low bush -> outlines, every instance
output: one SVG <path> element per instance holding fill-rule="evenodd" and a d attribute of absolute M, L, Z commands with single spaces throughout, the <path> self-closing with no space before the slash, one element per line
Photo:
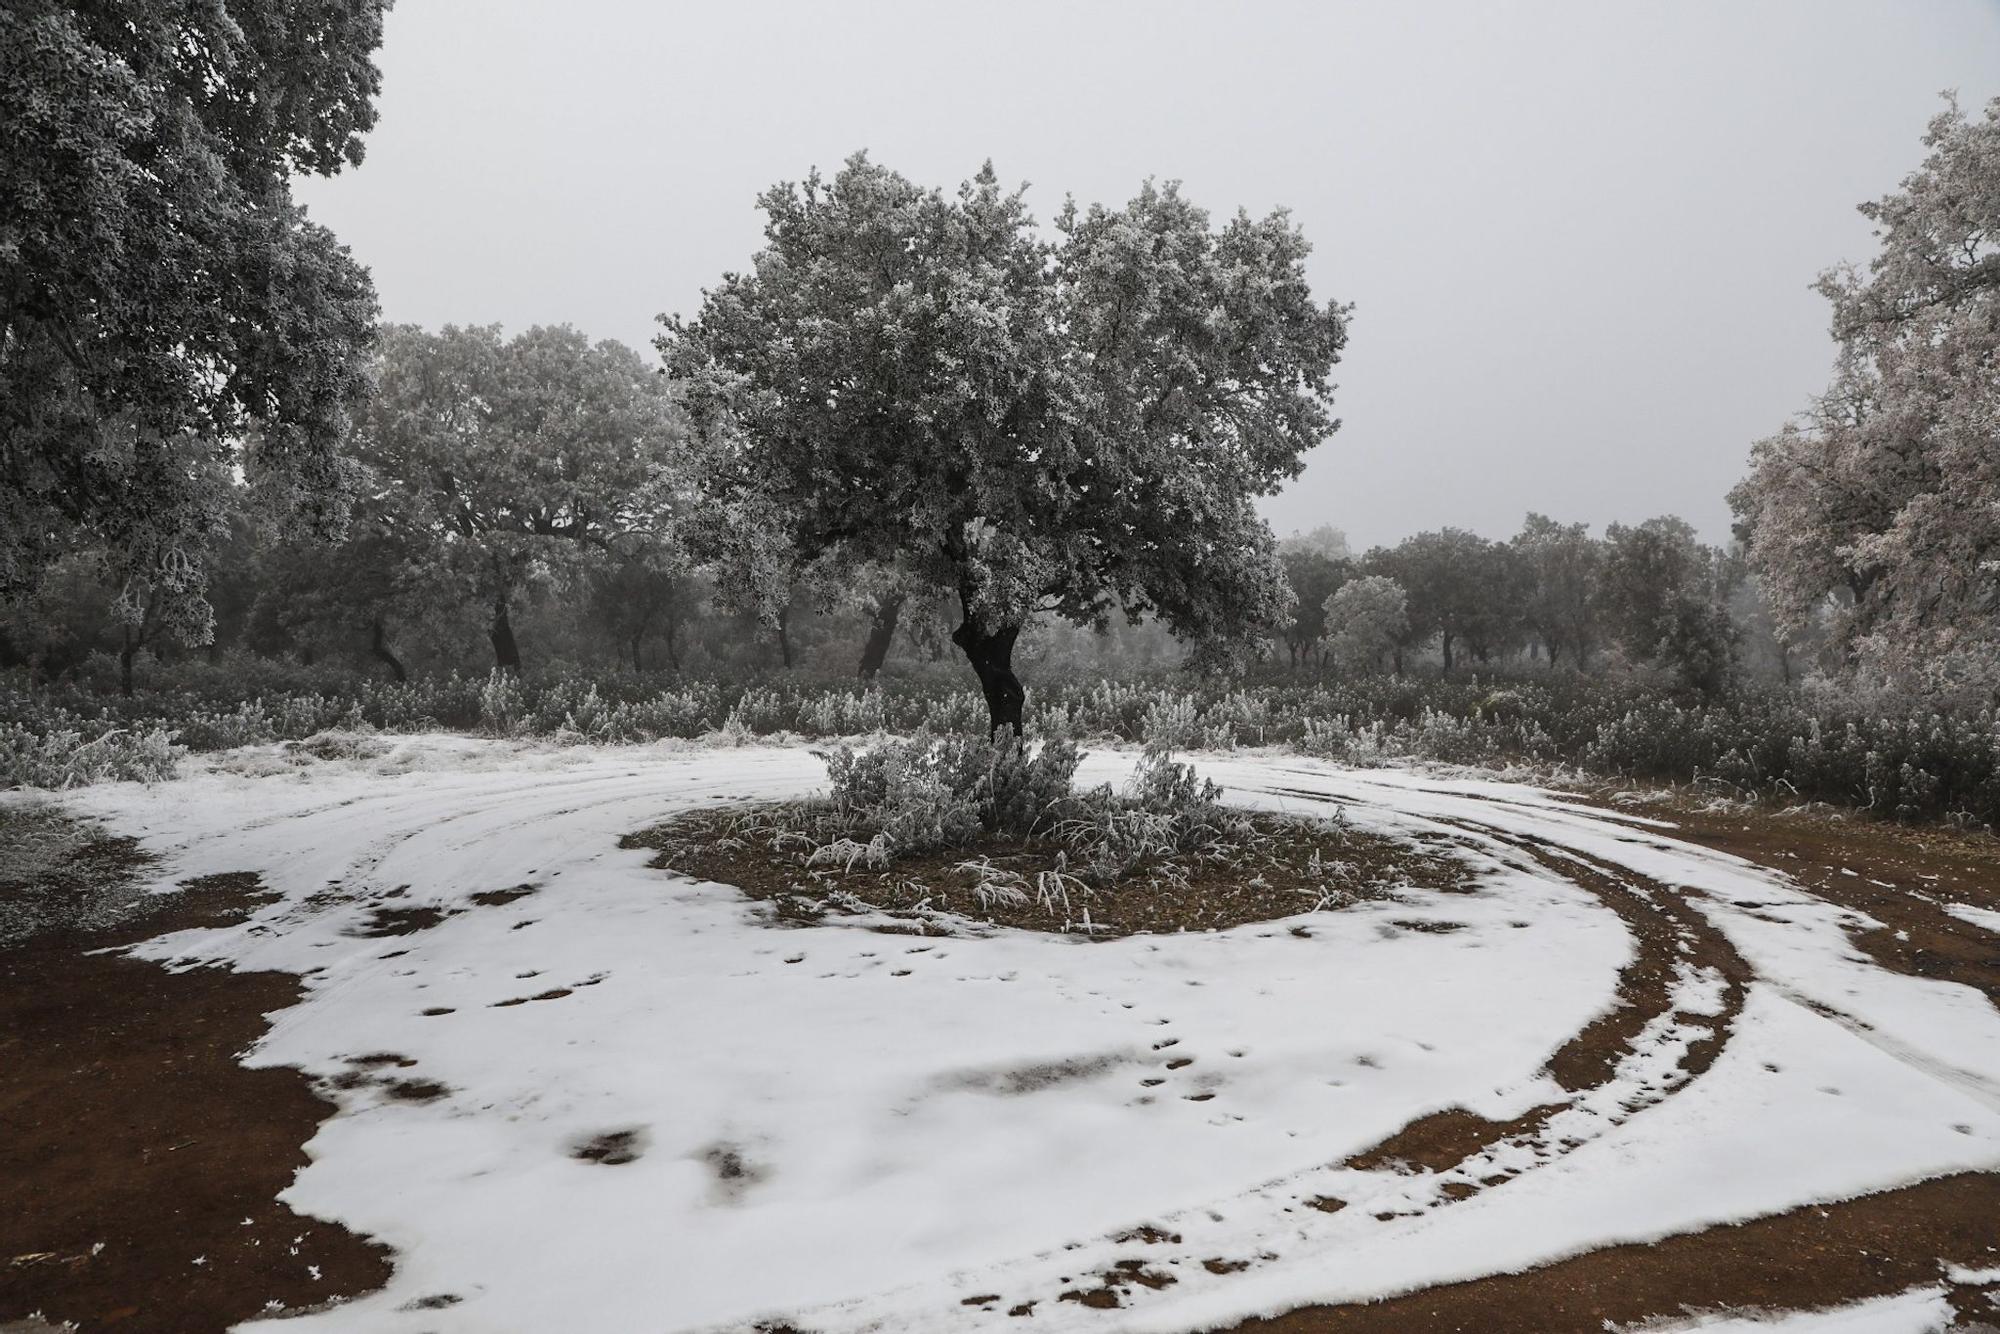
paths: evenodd
<path fill-rule="evenodd" d="M 1822 684 L 1799 690 L 1743 685 L 1711 697 L 1674 697 L 1630 677 L 1541 673 L 1513 675 L 1315 678 L 1275 675 L 1251 683 L 1211 681 L 1183 674 L 1162 680 L 1054 680 L 1036 685 L 1027 715 L 1031 736 L 1209 750 L 1278 745 L 1352 765 L 1419 761 L 1572 769 L 1605 777 L 1717 784 L 1742 794 L 1835 803 L 1906 821 L 1940 819 L 2000 827 L 2000 722 L 1992 709 L 1945 712 L 1910 700 Z M 770 680 L 750 682 L 566 676 L 433 676 L 398 684 L 313 670 L 288 677 L 266 662 L 236 677 L 220 667 L 193 663 L 165 689 L 128 699 L 76 687 L 36 692 L 0 689 L 0 782 L 41 787 L 171 770 L 176 747 L 197 751 L 297 740 L 328 730 L 453 730 L 574 742 L 638 742 L 717 735 L 738 742 L 788 735 L 827 740 L 884 733 L 948 738 L 981 735 L 987 714 L 980 695 L 933 675 L 859 692 L 850 681 Z"/>

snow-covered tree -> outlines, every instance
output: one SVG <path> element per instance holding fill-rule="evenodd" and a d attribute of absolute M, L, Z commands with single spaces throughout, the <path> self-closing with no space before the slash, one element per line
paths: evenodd
<path fill-rule="evenodd" d="M 1378 669 L 1384 657 L 1398 651 L 1408 629 L 1406 591 L 1393 579 L 1380 575 L 1362 575 L 1348 581 L 1325 600 L 1324 611 L 1327 645 L 1336 662 L 1347 668 Z"/>
<path fill-rule="evenodd" d="M 1052 238 L 1035 228 L 1020 191 L 1003 191 L 990 165 L 953 195 L 927 190 L 858 154 L 832 179 L 777 186 L 763 194 L 767 243 L 746 273 L 726 275 L 693 320 L 667 319 L 658 344 L 702 438 L 711 504 L 766 501 L 805 560 L 832 559 L 846 569 L 892 565 L 957 599 L 961 621 L 952 636 L 980 678 L 993 728 L 1020 728 L 1024 697 L 1011 660 L 1022 626 L 1041 613 L 1089 625 L 1152 611 L 1177 632 L 1193 638 L 1246 637 L 1276 622 L 1286 595 L 1272 536 L 1252 502 L 1299 472 L 1302 454 L 1332 431 L 1330 374 L 1347 337 L 1345 309 L 1313 300 L 1304 275 L 1308 244 L 1286 215 L 1236 216 L 1218 228 L 1174 186 L 1147 186 L 1124 208 L 1064 206 Z"/>
<path fill-rule="evenodd" d="M 296 173 L 330 174 L 361 159 L 361 137 L 373 124 L 383 0 L 275 0 L 257 5 L 15 2 L 0 7 L 0 597 L 22 594 L 65 552 L 94 551 L 116 587 L 131 637 L 151 638 L 163 627 L 194 642 L 209 636 L 205 559 L 226 526 L 237 474 L 245 471 L 283 518 L 331 533 L 341 521 L 342 443 L 353 403 L 365 386 L 363 361 L 376 311 L 368 273 L 292 202 L 289 182 Z"/>
<path fill-rule="evenodd" d="M 402 579 L 442 605 L 476 604 L 485 612 L 497 667 L 514 671 L 521 663 L 511 615 L 530 590 L 571 579 L 611 551 L 614 540 L 667 540 L 676 502 L 685 488 L 684 430 L 664 382 L 630 349 L 609 340 L 593 343 L 570 327 L 534 328 L 508 341 L 496 327 L 448 327 L 436 335 L 410 325 L 384 328 L 375 391 L 355 431 L 355 453 L 368 472 L 361 503 L 415 564 Z"/>
<path fill-rule="evenodd" d="M 1861 207 L 1875 225 L 1880 248 L 1865 273 L 1846 266 L 1823 275 L 1818 286 L 1831 303 L 1840 356 L 1832 385 L 1799 421 L 1753 447 L 1750 473 L 1731 495 L 1743 536 L 1781 636 L 1800 636 L 1832 600 L 1840 610 L 1834 632 L 1851 648 L 1903 669 L 1955 660 L 1993 674 L 2000 659 L 2000 98 L 1970 120 L 1953 101 L 1928 126 L 1926 159 L 1897 192 Z"/>

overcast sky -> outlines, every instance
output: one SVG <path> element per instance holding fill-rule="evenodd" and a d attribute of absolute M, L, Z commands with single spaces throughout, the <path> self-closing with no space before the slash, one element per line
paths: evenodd
<path fill-rule="evenodd" d="M 1214 214 L 1288 206 L 1314 244 L 1314 290 L 1358 307 L 1336 403 L 1345 424 L 1266 512 L 1280 532 L 1331 522 L 1364 547 L 1448 524 L 1504 537 L 1530 508 L 1595 525 L 1675 511 L 1719 541 L 1748 443 L 1778 426 L 1824 384 L 1832 355 L 1814 274 L 1872 249 L 1857 203 L 1891 189 L 1920 159 L 1922 129 L 1949 87 L 1973 110 L 2000 91 L 2000 0 L 1724 0 L 1714 3 L 990 3 L 659 4 L 649 0 L 401 0 L 387 25 L 379 121 L 362 168 L 298 194 L 373 270 L 386 319 L 424 323 L 564 323 L 647 350 L 659 312 L 694 312 L 702 288 L 746 262 L 761 240 L 755 193 L 861 149 L 922 183 L 954 186 L 989 156 L 1046 220 L 1065 198 L 1122 203 L 1146 176 L 1177 180 Z"/>

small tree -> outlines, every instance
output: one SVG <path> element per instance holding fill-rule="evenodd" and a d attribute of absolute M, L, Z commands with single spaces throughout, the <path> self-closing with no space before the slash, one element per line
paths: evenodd
<path fill-rule="evenodd" d="M 701 435 L 710 504 L 765 503 L 803 560 L 901 567 L 918 585 L 954 595 L 961 619 L 952 636 L 980 679 L 993 729 L 1020 731 L 1025 696 L 1011 664 L 1020 629 L 1039 613 L 1091 625 L 1152 610 L 1182 636 L 1245 638 L 1280 615 L 1285 591 L 1271 535 L 1251 503 L 1298 472 L 1302 453 L 1332 431 L 1329 375 L 1347 338 L 1344 308 L 1314 302 L 1305 279 L 1306 241 L 1282 212 L 1257 221 L 1241 213 L 1219 229 L 1173 185 L 1146 188 L 1123 209 L 1064 207 L 1053 239 L 1038 233 L 1018 191 L 1003 192 L 990 165 L 950 198 L 856 155 L 833 179 L 777 186 L 763 194 L 767 243 L 747 273 L 727 275 L 692 320 L 667 319 L 658 345 Z"/>
<path fill-rule="evenodd" d="M 1378 669 L 1384 656 L 1396 652 L 1408 630 L 1406 591 L 1392 579 L 1378 575 L 1364 575 L 1348 581 L 1325 600 L 1324 612 L 1329 650 L 1338 664 Z"/>

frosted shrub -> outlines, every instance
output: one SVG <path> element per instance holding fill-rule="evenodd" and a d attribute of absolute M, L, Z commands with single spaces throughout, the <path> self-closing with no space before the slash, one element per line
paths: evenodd
<path fill-rule="evenodd" d="M 266 744 L 282 738 L 274 725 L 262 698 L 246 702 L 229 712 L 209 711 L 190 712 L 182 721 L 178 733 L 189 748 L 202 751 L 223 750 L 247 745 Z M 299 735 L 310 735 L 317 727 L 308 727 Z"/>
<path fill-rule="evenodd" d="M 1048 824 L 1071 791 L 1079 755 L 1073 743 L 1053 739 L 1031 748 L 1009 735 L 995 741 L 960 735 L 885 742 L 857 752 L 843 745 L 825 753 L 835 810 L 843 819 L 881 829 L 896 849 L 906 851 L 964 844 L 982 832 L 1027 836 Z"/>
<path fill-rule="evenodd" d="M 798 704 L 796 700 L 789 702 L 776 691 L 765 687 L 751 687 L 743 692 L 731 714 L 742 730 L 753 736 L 766 736 L 794 729 L 798 719 Z"/>
<path fill-rule="evenodd" d="M 657 739 L 663 737 L 693 738 L 720 725 L 723 715 L 719 690 L 711 683 L 701 682 L 675 690 L 663 690 L 628 706 L 625 716 L 631 739 Z"/>
<path fill-rule="evenodd" d="M 525 689 L 517 675 L 496 669 L 487 678 L 479 694 L 479 718 L 481 727 L 488 732 L 502 736 L 513 735 L 524 722 Z"/>
<path fill-rule="evenodd" d="M 821 755 L 828 767 L 834 811 L 843 820 L 875 829 L 894 851 L 920 851 L 969 843 L 982 831 L 979 806 L 971 792 L 954 791 L 940 762 L 937 742 L 922 740 L 886 744 L 857 752 L 843 745 Z"/>
<path fill-rule="evenodd" d="M 72 727 L 40 733 L 19 722 L 0 723 L 0 787 L 64 788 L 106 781 L 161 781 L 173 777 L 186 748 L 174 744 L 173 734 L 163 728 L 111 729 L 89 739 Z"/>
<path fill-rule="evenodd" d="M 1350 734 L 1348 717 L 1341 713 L 1326 718 L 1310 717 L 1304 718 L 1302 734 L 1295 747 L 1302 753 L 1322 758 L 1335 759 L 1345 758 L 1350 748 Z"/>
<path fill-rule="evenodd" d="M 1184 695 L 1166 695 L 1155 699 L 1147 705 L 1140 727 L 1140 737 L 1148 751 L 1169 752 L 1190 748 L 1199 741 L 1201 735 L 1198 723 L 1198 711 L 1192 697 Z"/>

